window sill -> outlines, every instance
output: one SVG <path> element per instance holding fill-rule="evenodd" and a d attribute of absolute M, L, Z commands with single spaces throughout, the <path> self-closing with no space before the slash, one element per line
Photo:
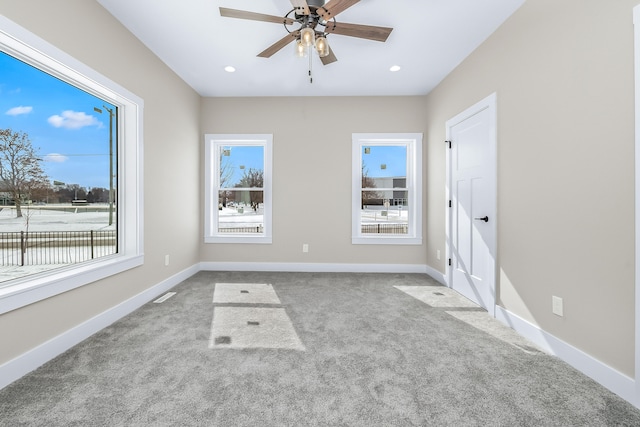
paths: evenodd
<path fill-rule="evenodd" d="M 246 236 L 237 235 L 233 236 L 223 236 L 225 237 L 209 236 L 205 237 L 205 243 L 210 243 L 217 244 L 215 243 L 232 244 L 272 244 L 272 240 L 271 236 L 258 237 L 254 236 Z"/>
<path fill-rule="evenodd" d="M 352 237 L 352 244 L 357 245 L 399 245 L 422 245 L 422 238 L 412 237 L 389 237 L 385 238 L 379 237 Z"/>
<path fill-rule="evenodd" d="M 105 260 L 66 267 L 57 272 L 48 271 L 41 274 L 29 276 L 19 279 L 0 289 L 0 314 L 5 313 L 37 302 L 91 283 L 142 265 L 144 261 L 144 255 L 135 255 L 127 257 L 120 256 Z"/>

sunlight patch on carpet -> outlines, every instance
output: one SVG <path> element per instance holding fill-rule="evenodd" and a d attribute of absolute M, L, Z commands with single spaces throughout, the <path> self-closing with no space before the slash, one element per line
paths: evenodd
<path fill-rule="evenodd" d="M 228 307 L 215 307 L 209 344 L 209 348 L 232 348 L 236 349 L 251 348 L 291 349 L 293 350 L 306 351 L 304 346 L 296 333 L 292 323 L 286 313 L 284 308 L 229 307 Z"/>
<path fill-rule="evenodd" d="M 433 307 L 455 307 L 474 308 L 479 306 L 451 289 L 441 286 L 394 286 L 394 287 L 423 302 Z"/>
<path fill-rule="evenodd" d="M 247 283 L 216 283 L 213 296 L 213 303 L 229 303 L 252 304 L 280 304 L 280 301 L 271 284 Z"/>
<path fill-rule="evenodd" d="M 539 349 L 531 342 L 527 339 L 523 337 L 514 330 L 491 316 L 477 304 L 466 298 L 454 290 L 443 286 L 393 286 L 397 289 L 409 295 L 434 308 L 441 308 L 449 315 L 465 323 L 494 337 L 512 345 L 525 352 L 531 354 L 543 353 L 543 350 Z M 479 310 L 468 310 L 475 308 Z"/>
<path fill-rule="evenodd" d="M 520 335 L 514 330 L 505 325 L 485 312 L 469 311 L 444 311 L 448 314 L 464 322 L 505 342 L 513 345 L 523 351 L 532 354 L 540 353 L 543 351 L 538 348 L 531 342 Z"/>

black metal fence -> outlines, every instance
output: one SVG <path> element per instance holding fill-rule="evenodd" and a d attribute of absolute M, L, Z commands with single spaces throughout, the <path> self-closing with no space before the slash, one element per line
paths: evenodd
<path fill-rule="evenodd" d="M 396 224 L 378 223 L 373 224 L 361 224 L 361 234 L 408 234 L 408 224 Z"/>
<path fill-rule="evenodd" d="M 117 253 L 117 234 L 115 230 L 86 231 L 23 232 L 0 232 L 0 266 L 52 265 L 57 264 L 69 264 L 78 263 Z"/>
<path fill-rule="evenodd" d="M 243 227 L 222 227 L 218 229 L 218 232 L 223 233 L 261 233 L 263 232 L 263 228 L 262 224 L 257 226 Z"/>
<path fill-rule="evenodd" d="M 361 224 L 361 234 L 408 234 L 408 224 L 380 223 L 376 223 L 374 224 Z M 262 233 L 263 229 L 262 224 L 258 226 L 244 227 L 229 227 L 219 228 L 217 232 L 224 233 Z"/>

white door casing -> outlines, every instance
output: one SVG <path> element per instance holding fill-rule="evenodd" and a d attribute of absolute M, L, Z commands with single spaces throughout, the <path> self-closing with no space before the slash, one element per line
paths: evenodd
<path fill-rule="evenodd" d="M 446 122 L 447 144 L 447 252 L 450 263 L 447 273 L 447 285 L 484 308 L 494 317 L 495 313 L 496 277 L 497 192 L 496 117 L 496 95 L 492 94 Z"/>

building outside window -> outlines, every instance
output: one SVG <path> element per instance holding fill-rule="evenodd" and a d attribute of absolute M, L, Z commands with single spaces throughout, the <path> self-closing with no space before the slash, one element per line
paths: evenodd
<path fill-rule="evenodd" d="M 422 217 L 421 213 L 422 199 L 422 156 L 421 152 L 422 134 L 352 134 L 352 244 L 422 244 Z"/>
<path fill-rule="evenodd" d="M 205 138 L 205 180 L 205 199 L 205 242 L 212 243 L 271 243 L 271 214 L 272 210 L 271 197 L 271 153 L 272 135 L 233 135 L 207 134 Z"/>

